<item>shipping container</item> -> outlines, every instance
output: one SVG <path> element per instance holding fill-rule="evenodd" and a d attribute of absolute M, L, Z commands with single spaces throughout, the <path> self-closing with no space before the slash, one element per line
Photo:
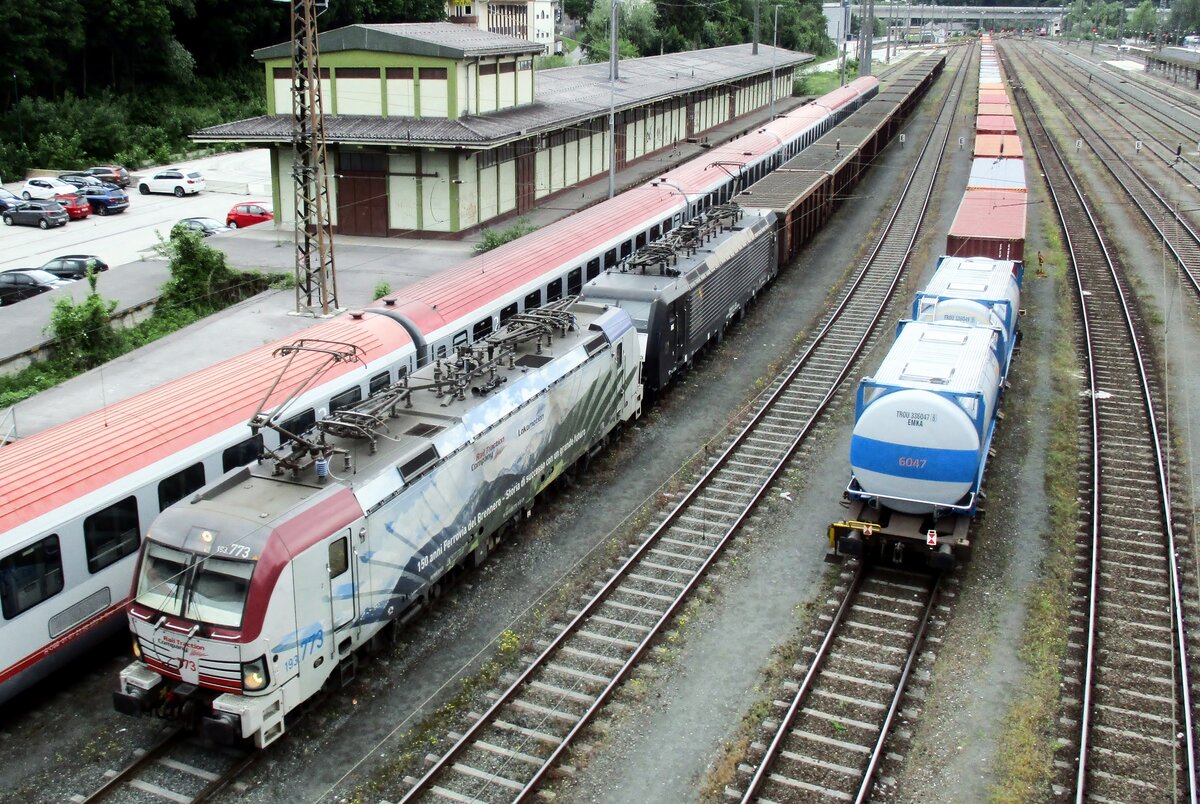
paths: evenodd
<path fill-rule="evenodd" d="M 1007 158 L 1020 159 L 1024 157 L 1019 137 L 1012 135 L 1000 135 L 982 134 L 976 136 L 974 154 L 975 158 Z"/>
<path fill-rule="evenodd" d="M 946 254 L 958 257 L 985 257 L 1002 260 L 1023 261 L 1026 231 L 1027 193 L 995 190 L 967 190 L 949 232 Z"/>
<path fill-rule="evenodd" d="M 1016 134 L 1017 130 L 1014 118 L 1010 115 L 982 115 L 977 116 L 976 129 L 976 134 Z"/>
<path fill-rule="evenodd" d="M 1023 159 L 1004 159 L 982 158 L 973 160 L 967 190 L 985 189 L 992 190 L 1004 190 L 1018 192 L 1025 192 L 1027 188 Z"/>

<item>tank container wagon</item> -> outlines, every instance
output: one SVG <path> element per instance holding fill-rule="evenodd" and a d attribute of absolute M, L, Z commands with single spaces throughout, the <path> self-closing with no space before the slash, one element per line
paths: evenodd
<path fill-rule="evenodd" d="M 969 526 L 979 513 L 982 485 L 1002 394 L 1017 344 L 1027 211 L 1026 182 L 1019 138 L 1014 133 L 996 134 L 996 113 L 1009 114 L 1007 89 L 1001 84 L 1000 64 L 986 53 L 980 67 L 981 90 L 971 177 L 947 239 L 947 256 L 941 258 L 932 280 L 912 301 L 912 321 L 902 323 L 898 336 L 876 374 L 860 382 L 850 456 L 851 479 L 844 495 L 849 517 L 830 526 L 828 536 L 833 553 L 900 560 L 906 552 L 922 552 L 931 565 L 948 568 L 970 556 Z"/>
<path fill-rule="evenodd" d="M 265 746 L 282 736 L 288 716 L 329 683 L 346 683 L 354 674 L 358 651 L 389 633 L 421 608 L 440 579 L 455 566 L 480 564 L 511 525 L 526 516 L 539 492 L 603 446 L 612 431 L 633 418 L 641 407 L 637 334 L 626 311 L 567 299 L 516 318 L 504 329 L 402 378 L 357 404 L 336 411 L 303 432 L 283 432 L 289 443 L 260 462 L 234 471 L 159 515 L 141 547 L 128 619 L 136 660 L 122 671 L 113 705 L 131 716 L 150 714 L 195 726 L 212 740 Z M 339 344 L 308 342 L 295 347 L 352 360 L 353 350 Z M 254 426 L 278 429 L 279 416 L 261 415 Z"/>

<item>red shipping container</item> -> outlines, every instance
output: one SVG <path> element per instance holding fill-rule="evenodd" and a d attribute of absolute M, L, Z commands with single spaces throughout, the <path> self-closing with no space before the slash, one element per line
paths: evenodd
<path fill-rule="evenodd" d="M 1014 118 L 1010 115 L 981 115 L 977 116 L 976 129 L 976 134 L 1016 134 L 1017 130 Z"/>
<path fill-rule="evenodd" d="M 977 114 L 981 116 L 986 115 L 997 115 L 1012 116 L 1012 108 L 1011 104 L 1003 103 L 1005 104 L 980 104 Z"/>
<path fill-rule="evenodd" d="M 975 139 L 974 158 L 1023 158 L 1023 153 L 1019 137 L 1011 135 L 977 134 Z"/>
<path fill-rule="evenodd" d="M 1005 86 L 1003 82 L 982 82 L 979 86 L 979 93 L 988 92 L 1001 92 L 1005 91 Z"/>
<path fill-rule="evenodd" d="M 988 91 L 979 93 L 979 104 L 999 104 L 1010 103 L 1010 99 L 1006 93 L 1001 91 Z"/>
<path fill-rule="evenodd" d="M 993 259 L 1022 261 L 1026 233 L 1027 197 L 1026 193 L 997 190 L 967 190 L 949 232 L 946 255 L 958 257 L 984 257 Z"/>

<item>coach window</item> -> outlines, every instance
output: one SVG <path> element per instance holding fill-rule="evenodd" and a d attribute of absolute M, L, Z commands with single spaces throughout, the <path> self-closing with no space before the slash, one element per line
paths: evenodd
<path fill-rule="evenodd" d="M 50 535 L 27 547 L 11 554 L 0 561 L 0 606 L 6 619 L 13 619 L 23 612 L 63 590 L 63 574 L 58 535 Z"/>
<path fill-rule="evenodd" d="M 383 372 L 372 377 L 369 382 L 369 388 L 368 393 L 373 394 L 389 385 L 391 380 L 389 372 Z"/>
<path fill-rule="evenodd" d="M 456 348 L 468 345 L 468 336 L 465 330 L 454 335 L 452 342 L 452 346 Z"/>
<path fill-rule="evenodd" d="M 488 336 L 493 330 L 493 321 L 491 317 L 478 321 L 473 327 L 473 340 L 477 341 Z"/>
<path fill-rule="evenodd" d="M 499 316 L 500 324 L 503 325 L 515 315 L 518 313 L 518 304 L 514 302 L 501 309 Z"/>
<path fill-rule="evenodd" d="M 662 226 L 662 230 L 664 234 L 672 230 L 673 218 L 668 218 L 663 220 Z"/>
<path fill-rule="evenodd" d="M 222 453 L 222 471 L 227 472 L 235 468 L 243 466 L 255 461 L 261 456 L 263 449 L 262 435 L 256 435 L 226 450 Z"/>
<path fill-rule="evenodd" d="M 347 537 L 343 537 L 331 543 L 329 547 L 329 578 L 336 578 L 344 573 L 349 567 L 348 542 Z"/>
<path fill-rule="evenodd" d="M 526 296 L 524 302 L 524 309 L 527 310 L 534 309 L 541 306 L 541 290 L 536 290 Z"/>
<path fill-rule="evenodd" d="M 658 240 L 660 236 L 660 228 L 658 223 L 651 228 L 649 237 L 651 242 Z"/>
<path fill-rule="evenodd" d="M 158 488 L 159 509 L 163 510 L 204 485 L 204 469 L 202 464 L 197 463 L 160 481 Z"/>
<path fill-rule="evenodd" d="M 646 245 L 646 233 L 640 233 L 636 236 L 635 243 L 635 248 L 640 250 L 642 248 Z"/>
<path fill-rule="evenodd" d="M 623 260 L 630 256 L 632 253 L 633 248 L 632 241 L 625 241 L 621 246 L 621 259 Z"/>
<path fill-rule="evenodd" d="M 131 496 L 84 519 L 83 527 L 88 568 L 91 573 L 95 573 L 138 550 L 140 532 L 136 499 Z"/>
<path fill-rule="evenodd" d="M 279 426 L 284 431 L 292 436 L 297 438 L 302 435 L 315 424 L 316 419 L 314 409 L 308 409 L 281 422 Z M 285 440 L 295 440 L 295 438 L 287 438 L 285 435 Z"/>
<path fill-rule="evenodd" d="M 586 272 L 586 277 L 588 281 L 595 278 L 600 274 L 600 262 L 599 258 L 594 258 L 587 263 Z"/>
<path fill-rule="evenodd" d="M 338 410 L 349 407 L 361 401 L 362 397 L 361 388 L 355 386 L 331 398 L 329 406 L 329 412 L 332 413 Z"/>
<path fill-rule="evenodd" d="M 604 254 L 604 267 L 607 269 L 614 267 L 617 263 L 616 249 L 611 249 Z"/>
<path fill-rule="evenodd" d="M 547 296 L 546 294 L 547 303 L 552 302 L 561 298 L 563 294 L 562 291 L 562 279 L 561 278 L 551 281 L 547 286 Z"/>
<path fill-rule="evenodd" d="M 567 281 L 568 295 L 577 295 L 581 292 L 583 283 L 582 276 L 582 268 L 575 268 L 568 273 Z"/>

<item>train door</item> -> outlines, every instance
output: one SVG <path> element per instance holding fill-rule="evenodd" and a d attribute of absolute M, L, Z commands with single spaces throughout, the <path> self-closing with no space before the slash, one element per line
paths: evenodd
<path fill-rule="evenodd" d="M 355 563 L 352 559 L 351 530 L 347 529 L 328 544 L 328 575 L 330 590 L 331 618 L 335 634 L 355 622 L 357 596 L 356 592 Z"/>

